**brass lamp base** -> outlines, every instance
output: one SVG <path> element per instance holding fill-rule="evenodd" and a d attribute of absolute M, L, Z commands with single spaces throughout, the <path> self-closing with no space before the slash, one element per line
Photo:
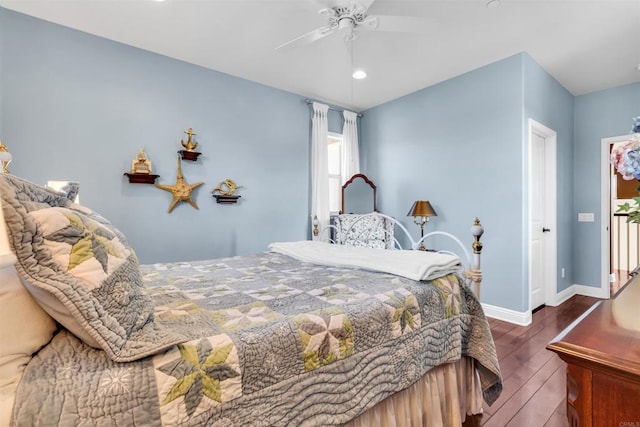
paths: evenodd
<path fill-rule="evenodd" d="M 418 247 L 418 250 L 425 251 L 427 251 L 423 238 L 424 238 L 424 226 L 428 220 L 428 218 L 424 217 L 423 218 L 419 223 L 414 221 L 416 224 L 420 225 L 421 231 L 421 236 L 420 243 Z"/>

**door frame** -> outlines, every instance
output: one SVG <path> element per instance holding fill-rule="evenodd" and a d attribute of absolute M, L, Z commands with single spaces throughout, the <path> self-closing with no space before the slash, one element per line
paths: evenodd
<path fill-rule="evenodd" d="M 528 202 L 528 214 L 527 218 L 528 240 L 528 309 L 530 313 L 535 307 L 531 307 L 532 273 L 532 226 L 531 222 L 532 214 L 532 169 L 531 165 L 533 132 L 545 138 L 545 174 L 548 178 L 545 182 L 545 220 L 551 231 L 545 243 L 545 261 L 546 271 L 544 272 L 545 282 L 545 305 L 556 305 L 557 293 L 557 187 L 557 133 L 553 130 L 532 119 L 528 119 L 528 132 L 527 145 L 528 163 L 528 180 L 527 184 Z"/>
<path fill-rule="evenodd" d="M 610 298 L 610 285 L 611 229 L 611 178 L 610 173 L 611 169 L 610 160 L 610 149 L 612 144 L 619 142 L 624 142 L 630 140 L 630 135 L 622 135 L 618 136 L 601 138 L 601 279 L 600 298 Z"/>

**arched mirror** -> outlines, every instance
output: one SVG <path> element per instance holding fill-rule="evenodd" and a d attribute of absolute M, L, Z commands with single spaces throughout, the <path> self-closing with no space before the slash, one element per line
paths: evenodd
<path fill-rule="evenodd" d="M 342 208 L 341 213 L 345 214 L 363 214 L 373 212 L 377 212 L 376 197 L 376 185 L 363 174 L 356 174 L 346 181 L 342 187 Z"/>

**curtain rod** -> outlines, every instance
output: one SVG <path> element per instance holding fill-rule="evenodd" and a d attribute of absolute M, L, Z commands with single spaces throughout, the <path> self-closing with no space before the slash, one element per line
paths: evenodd
<path fill-rule="evenodd" d="M 339 112 L 343 112 L 346 110 L 342 109 L 336 108 L 329 106 L 329 110 L 333 110 Z M 305 103 L 311 105 L 314 101 L 309 99 L 305 99 Z M 363 116 L 363 114 L 361 113 L 357 113 L 357 117 L 360 118 L 364 117 Z"/>

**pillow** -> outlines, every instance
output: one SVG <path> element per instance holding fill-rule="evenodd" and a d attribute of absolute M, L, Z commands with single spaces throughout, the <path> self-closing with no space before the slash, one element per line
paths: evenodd
<path fill-rule="evenodd" d="M 0 396 L 6 395 L 3 390 L 16 386 L 26 365 L 30 360 L 33 354 L 50 341 L 56 329 L 55 321 L 37 304 L 22 284 L 14 266 L 0 268 Z"/>
<path fill-rule="evenodd" d="M 51 180 L 47 182 L 46 188 L 51 189 L 60 193 L 64 194 L 66 198 L 72 201 L 77 201 L 78 194 L 80 189 L 79 182 L 73 181 L 63 181 Z"/>
<path fill-rule="evenodd" d="M 144 292 L 136 256 L 123 235 L 104 218 L 84 207 L 73 203 L 61 194 L 9 175 L 0 176 L 0 192 L 10 245 L 17 258 L 16 269 L 33 296 L 44 309 L 60 323 L 89 345 L 101 348 L 116 362 L 136 360 L 158 352 L 185 340 L 155 324 L 153 302 Z"/>
<path fill-rule="evenodd" d="M 393 238 L 394 232 L 394 223 L 386 218 L 375 214 L 341 214 L 334 217 L 336 232 L 335 240 L 345 245 L 360 247 L 364 247 L 386 249 L 394 249 L 395 243 Z"/>

